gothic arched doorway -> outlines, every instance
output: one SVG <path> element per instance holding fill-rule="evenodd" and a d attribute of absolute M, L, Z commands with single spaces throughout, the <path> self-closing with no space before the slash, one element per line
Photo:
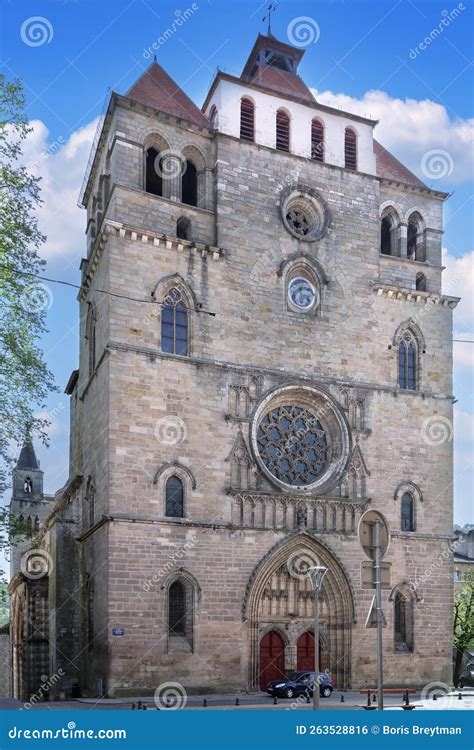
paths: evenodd
<path fill-rule="evenodd" d="M 328 570 L 323 582 L 320 598 L 320 670 L 329 670 L 337 687 L 342 690 L 351 686 L 351 640 L 354 609 L 352 588 L 346 573 L 334 555 L 324 544 L 305 533 L 299 533 L 274 546 L 257 565 L 248 584 L 244 602 L 243 614 L 249 625 L 249 688 L 256 690 L 262 685 L 260 643 L 266 633 L 277 628 L 284 633 L 287 641 L 284 651 L 284 666 L 279 668 L 287 674 L 301 670 L 303 661 L 309 668 L 311 657 L 314 662 L 313 609 L 313 592 L 307 573 L 307 567 L 314 564 L 324 565 Z"/>
<path fill-rule="evenodd" d="M 271 630 L 264 635 L 260 641 L 259 662 L 260 689 L 265 692 L 269 682 L 284 676 L 285 664 L 285 644 L 283 639 L 276 630 Z"/>

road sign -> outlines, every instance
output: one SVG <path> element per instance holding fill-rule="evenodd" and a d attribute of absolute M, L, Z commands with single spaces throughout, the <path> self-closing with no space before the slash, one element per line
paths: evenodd
<path fill-rule="evenodd" d="M 361 562 L 361 584 L 362 588 L 366 588 L 375 589 L 375 572 L 374 563 L 369 560 Z M 380 580 L 382 589 L 391 589 L 391 572 L 392 564 L 387 562 L 382 562 L 380 565 Z"/>
<path fill-rule="evenodd" d="M 365 625 L 366 629 L 377 628 L 377 616 L 376 601 L 376 597 L 374 594 L 368 614 Z M 386 627 L 386 618 L 381 610 L 381 615 L 382 627 Z"/>
<path fill-rule="evenodd" d="M 376 510 L 368 510 L 360 518 L 358 529 L 358 534 L 360 543 L 368 558 L 374 561 L 376 556 L 375 543 L 375 524 L 377 520 L 380 525 L 380 557 L 383 558 L 387 552 L 390 540 L 390 532 L 388 524 L 383 514 Z"/>
<path fill-rule="evenodd" d="M 124 636 L 125 632 L 126 631 L 122 628 L 113 628 L 112 631 L 112 635 L 117 636 Z"/>

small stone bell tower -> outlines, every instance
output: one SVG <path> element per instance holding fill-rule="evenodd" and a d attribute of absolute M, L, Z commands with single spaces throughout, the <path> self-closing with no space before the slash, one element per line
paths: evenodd
<path fill-rule="evenodd" d="M 17 463 L 12 473 L 12 497 L 10 505 L 10 512 L 17 516 L 23 516 L 24 520 L 31 523 L 32 532 L 38 531 L 47 516 L 49 511 L 49 503 L 43 493 L 43 472 L 40 467 L 31 438 L 27 435 Z M 20 570 L 21 556 L 30 545 L 29 539 L 16 544 L 12 547 L 10 568 L 11 572 L 11 578 Z"/>

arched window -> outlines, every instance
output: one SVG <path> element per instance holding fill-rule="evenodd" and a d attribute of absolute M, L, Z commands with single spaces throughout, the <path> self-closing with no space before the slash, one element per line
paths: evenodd
<path fill-rule="evenodd" d="M 418 273 L 416 276 L 416 290 L 419 291 L 426 291 L 426 278 L 423 273 Z"/>
<path fill-rule="evenodd" d="M 324 163 L 324 124 L 318 119 L 316 118 L 312 120 L 311 129 L 311 158 Z"/>
<path fill-rule="evenodd" d="M 401 504 L 401 530 L 404 531 L 411 532 L 415 531 L 414 504 L 413 496 L 409 492 L 405 492 L 402 497 Z"/>
<path fill-rule="evenodd" d="M 396 652 L 413 652 L 414 648 L 414 617 L 413 598 L 408 591 L 396 590 L 394 598 L 394 647 Z"/>
<path fill-rule="evenodd" d="M 290 118 L 287 112 L 283 110 L 278 110 L 276 114 L 276 149 L 288 152 L 290 149 Z"/>
<path fill-rule="evenodd" d="M 344 144 L 345 150 L 345 166 L 347 169 L 356 170 L 357 168 L 357 136 L 354 130 L 350 128 L 345 128 L 345 140 Z"/>
<path fill-rule="evenodd" d="M 241 100 L 240 117 L 240 137 L 241 139 L 254 142 L 255 137 L 255 110 L 253 101 L 247 97 L 243 97 Z"/>
<path fill-rule="evenodd" d="M 163 196 L 163 178 L 161 164 L 160 154 L 156 148 L 151 147 L 146 150 L 145 179 L 145 188 L 146 192 L 159 196 Z"/>
<path fill-rule="evenodd" d="M 198 185 L 197 170 L 195 165 L 191 160 L 187 159 L 185 163 L 185 168 L 182 177 L 182 202 L 189 205 L 197 206 L 198 202 Z"/>
<path fill-rule="evenodd" d="M 182 480 L 177 476 L 173 475 L 166 480 L 165 491 L 166 498 L 165 507 L 165 515 L 168 517 L 173 517 L 180 518 L 184 517 L 184 490 Z"/>
<path fill-rule="evenodd" d="M 175 580 L 169 588 L 168 616 L 169 632 L 169 636 L 186 636 L 186 621 L 187 617 L 186 606 L 186 590 L 183 582 L 179 580 Z"/>
<path fill-rule="evenodd" d="M 90 303 L 87 315 L 86 328 L 86 337 L 88 344 L 88 371 L 89 377 L 92 376 L 95 371 L 97 362 L 96 361 L 96 325 L 97 315 L 96 310 L 93 304 Z"/>
<path fill-rule="evenodd" d="M 211 128 L 215 129 L 217 126 L 218 115 L 218 111 L 216 105 L 212 105 L 212 106 L 209 113 L 209 119 L 211 127 Z"/>
<path fill-rule="evenodd" d="M 188 353 L 188 325 L 187 310 L 179 290 L 174 288 L 167 294 L 163 304 L 161 318 L 161 347 L 162 351 L 186 356 Z"/>
<path fill-rule="evenodd" d="M 88 519 L 90 527 L 94 525 L 95 521 L 95 487 L 90 476 L 87 481 L 86 490 L 86 500 L 88 504 Z"/>
<path fill-rule="evenodd" d="M 33 490 L 33 486 L 32 481 L 30 477 L 26 477 L 24 481 L 24 492 L 27 494 L 31 494 Z"/>
<path fill-rule="evenodd" d="M 408 390 L 415 390 L 417 387 L 417 345 L 415 340 L 410 331 L 406 331 L 401 338 L 399 345 L 398 359 L 399 369 L 399 384 L 400 388 Z"/>
<path fill-rule="evenodd" d="M 394 228 L 393 224 L 393 220 L 391 216 L 387 215 L 382 218 L 381 223 L 380 246 L 380 253 L 388 255 L 392 255 L 392 233 Z"/>
<path fill-rule="evenodd" d="M 190 240 L 191 238 L 191 222 L 188 218 L 184 217 L 179 217 L 177 221 L 176 230 L 176 236 L 181 239 Z"/>
<path fill-rule="evenodd" d="M 412 260 L 423 261 L 425 260 L 424 245 L 424 237 L 423 220 L 421 216 L 418 212 L 413 212 L 408 219 L 407 228 L 407 258 Z"/>

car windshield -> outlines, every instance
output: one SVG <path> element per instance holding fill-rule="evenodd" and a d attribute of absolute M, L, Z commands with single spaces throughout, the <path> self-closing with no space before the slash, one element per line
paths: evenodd
<path fill-rule="evenodd" d="M 312 679 L 312 673 L 298 673 L 295 678 L 295 681 L 304 682 L 309 681 L 307 680 Z"/>

